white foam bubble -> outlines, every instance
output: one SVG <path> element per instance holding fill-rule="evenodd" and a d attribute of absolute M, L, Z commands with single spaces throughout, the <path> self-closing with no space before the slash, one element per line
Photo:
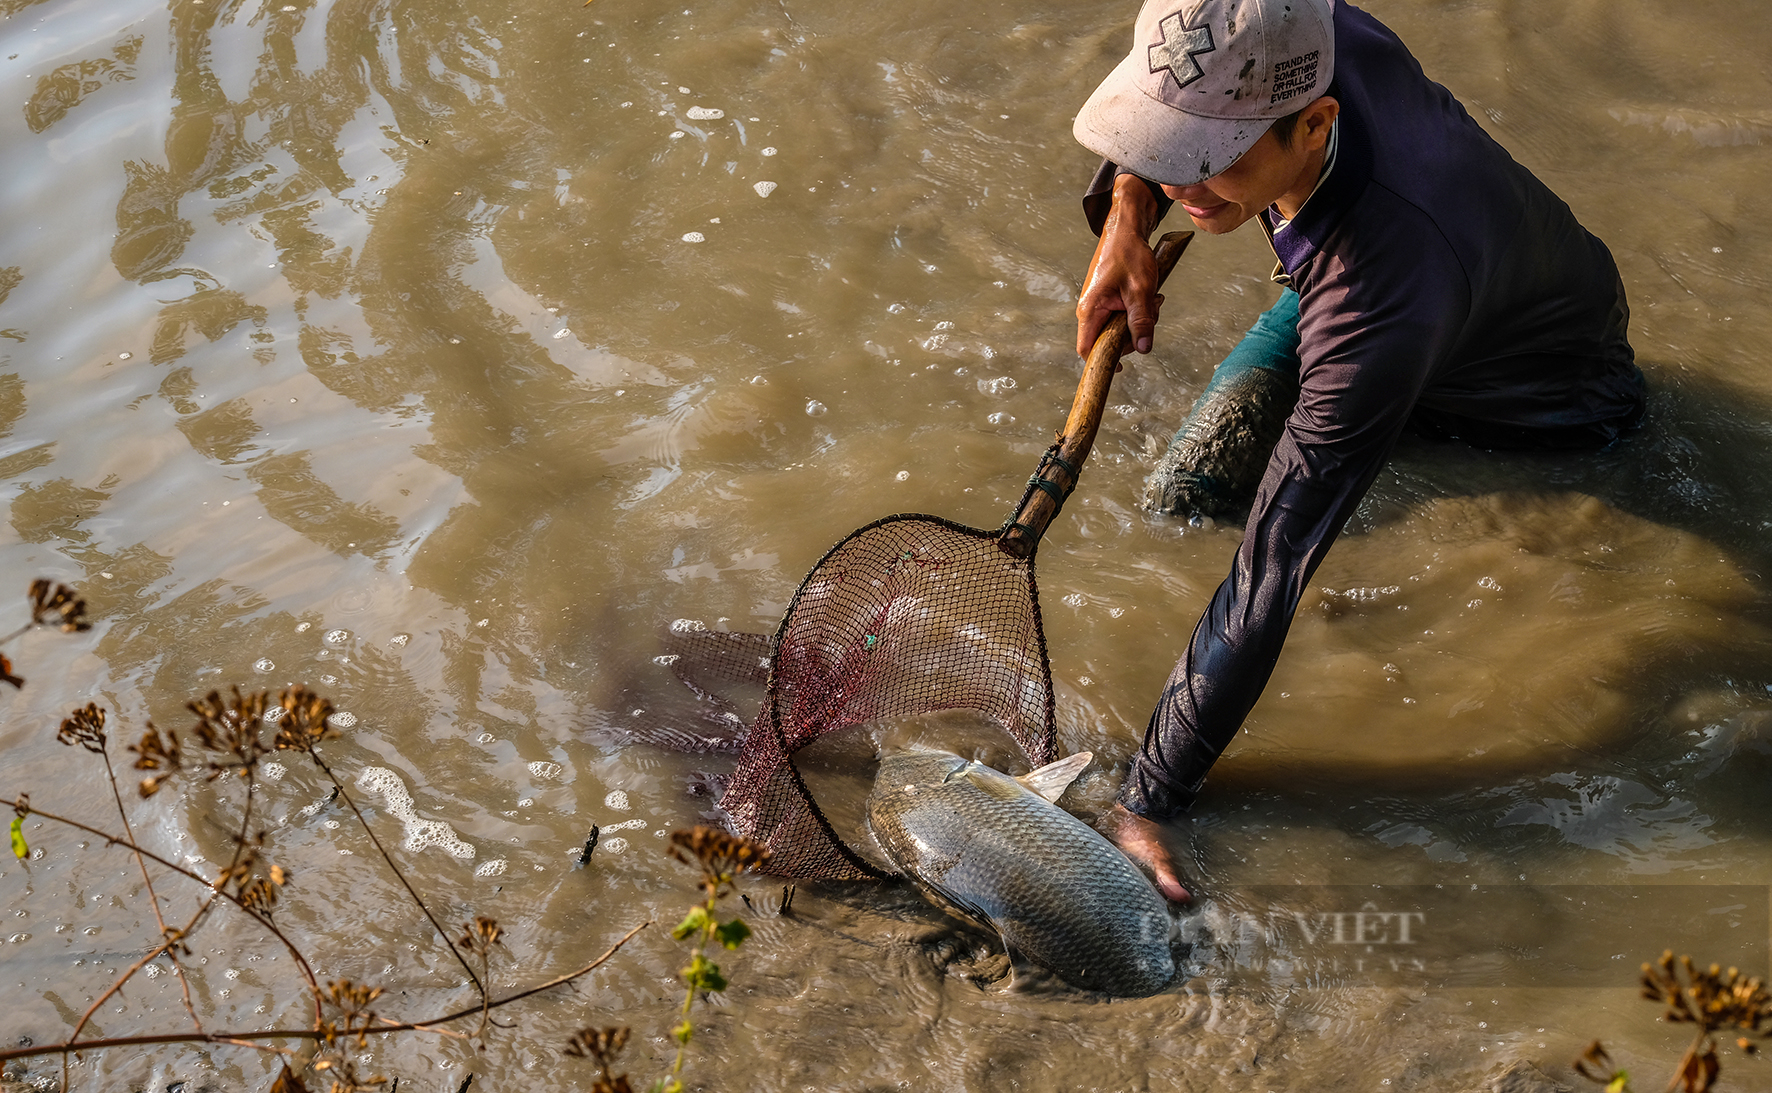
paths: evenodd
<path fill-rule="evenodd" d="M 354 726 L 358 719 L 354 714 L 346 711 L 337 711 L 330 715 L 327 720 L 331 726 L 339 728 L 348 728 Z"/>
<path fill-rule="evenodd" d="M 279 781 L 284 777 L 287 771 L 285 766 L 276 762 L 266 762 L 259 768 L 264 777 L 272 781 Z"/>
<path fill-rule="evenodd" d="M 702 232 L 692 231 L 685 234 L 681 237 L 682 241 L 690 243 L 699 243 L 704 242 L 706 238 Z"/>
<path fill-rule="evenodd" d="M 557 763 L 542 761 L 527 763 L 527 768 L 530 774 L 538 778 L 549 779 L 559 779 L 563 772 L 562 766 Z"/>
<path fill-rule="evenodd" d="M 499 876 L 506 871 L 508 864 L 507 859 L 494 859 L 482 863 L 475 868 L 474 876 L 480 878 Z"/>
<path fill-rule="evenodd" d="M 692 120 L 719 120 L 725 116 L 723 110 L 716 108 L 707 108 L 697 106 L 688 108 L 685 115 Z"/>
<path fill-rule="evenodd" d="M 629 843 L 625 838 L 615 837 L 604 841 L 599 841 L 599 847 L 605 854 L 619 854 L 624 852 L 628 849 Z"/>
<path fill-rule="evenodd" d="M 628 795 L 624 790 L 613 790 L 605 796 L 604 803 L 606 807 L 616 811 L 629 811 L 631 807 Z"/>
<path fill-rule="evenodd" d="M 563 339 L 570 336 L 572 332 L 569 328 L 563 328 L 552 335 L 553 340 Z"/>
<path fill-rule="evenodd" d="M 359 774 L 355 784 L 360 788 L 381 797 L 386 811 L 404 824 L 406 832 L 405 850 L 417 852 L 431 846 L 437 846 L 453 857 L 470 860 L 476 853 L 475 848 L 461 839 L 450 825 L 442 821 L 426 821 L 418 818 L 411 795 L 398 775 L 387 768 L 367 767 Z"/>
<path fill-rule="evenodd" d="M 261 658 L 255 662 L 253 666 L 255 670 L 261 673 L 267 673 L 275 669 L 275 663 L 268 658 Z"/>
<path fill-rule="evenodd" d="M 669 666 L 674 664 L 680 659 L 680 655 L 676 654 L 665 654 L 653 658 L 653 663 L 662 666 Z"/>
<path fill-rule="evenodd" d="M 778 151 L 774 146 L 762 148 L 760 154 L 766 157 L 771 157 L 776 155 Z"/>
<path fill-rule="evenodd" d="M 636 818 L 631 820 L 605 826 L 600 829 L 600 833 L 610 833 L 633 829 L 644 830 L 649 825 L 645 819 Z"/>
<path fill-rule="evenodd" d="M 334 629 L 324 633 L 323 640 L 329 644 L 335 645 L 342 644 L 351 638 L 351 632 L 344 629 Z"/>
<path fill-rule="evenodd" d="M 821 416 L 827 412 L 827 407 L 820 401 L 815 399 L 807 402 L 805 411 L 808 416 Z"/>
<path fill-rule="evenodd" d="M 281 705 L 271 707 L 264 712 L 263 719 L 264 723 L 274 724 L 278 722 L 282 719 L 286 712 Z"/>
<path fill-rule="evenodd" d="M 390 638 L 388 644 L 396 648 L 403 647 L 411 640 L 411 635 L 406 633 L 399 633 Z"/>
<path fill-rule="evenodd" d="M 311 628 L 312 624 L 304 621 L 295 628 L 295 632 L 299 633 L 303 633 Z"/>
<path fill-rule="evenodd" d="M 685 633 L 706 631 L 707 627 L 703 621 L 694 619 L 677 619 L 671 623 L 670 630 L 675 633 Z"/>
<path fill-rule="evenodd" d="M 759 181 L 752 186 L 753 190 L 761 197 L 766 198 L 778 188 L 778 184 L 772 181 Z"/>

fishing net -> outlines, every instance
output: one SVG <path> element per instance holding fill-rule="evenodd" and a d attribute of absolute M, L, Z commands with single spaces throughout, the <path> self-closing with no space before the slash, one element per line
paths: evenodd
<path fill-rule="evenodd" d="M 827 733 L 877 720 L 961 709 L 977 711 L 1003 727 L 1035 766 L 1051 761 L 1056 742 L 1050 672 L 1038 605 L 1033 557 L 1018 559 L 999 548 L 1001 532 L 976 529 L 929 515 L 895 515 L 858 530 L 828 551 L 802 583 L 777 633 L 770 688 L 721 803 L 739 832 L 766 842 L 773 852 L 769 871 L 787 876 L 851 879 L 886 876 L 846 844 L 832 829 L 790 757 Z"/>
<path fill-rule="evenodd" d="M 740 835 L 766 843 L 772 852 L 769 872 L 800 878 L 862 879 L 890 876 L 839 838 L 794 762 L 795 753 L 831 733 L 868 722 L 955 710 L 971 710 L 1002 726 L 1034 767 L 1053 761 L 1056 742 L 1051 678 L 1038 601 L 1034 559 L 1040 537 L 1074 487 L 1091 446 L 1126 334 L 1122 315 L 1104 331 L 1091 353 L 1064 432 L 1043 457 L 1012 516 L 993 532 L 926 515 L 892 515 L 853 532 L 819 560 L 797 591 L 772 642 L 767 694 L 720 803 Z M 1156 249 L 1160 276 L 1170 270 L 1192 233 L 1170 233 Z"/>

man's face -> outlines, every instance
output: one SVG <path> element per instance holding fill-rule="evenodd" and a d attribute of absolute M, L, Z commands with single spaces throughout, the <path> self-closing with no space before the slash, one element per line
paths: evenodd
<path fill-rule="evenodd" d="M 1338 101 L 1325 96 L 1306 106 L 1294 128 L 1290 145 L 1282 145 L 1270 128 L 1224 172 L 1190 186 L 1162 185 L 1164 192 L 1182 206 L 1199 230 L 1222 235 L 1242 225 L 1268 206 L 1277 204 L 1284 215 L 1291 218 L 1314 188 L 1321 170 L 1322 156 L 1331 124 L 1339 111 Z"/>

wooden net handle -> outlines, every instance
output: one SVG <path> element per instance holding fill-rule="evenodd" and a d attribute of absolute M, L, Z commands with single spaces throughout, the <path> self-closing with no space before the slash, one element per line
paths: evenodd
<path fill-rule="evenodd" d="M 1082 376 L 1054 458 L 1043 459 L 1024 504 L 997 541 L 1000 549 L 1016 558 L 1030 557 L 1048 526 L 1057 515 L 1063 499 L 1074 490 L 1083 465 L 1093 447 L 1114 375 L 1118 370 L 1129 333 L 1126 313 L 1116 313 L 1095 341 L 1084 366 Z M 1192 230 L 1166 233 L 1154 248 L 1159 289 L 1195 235 Z"/>

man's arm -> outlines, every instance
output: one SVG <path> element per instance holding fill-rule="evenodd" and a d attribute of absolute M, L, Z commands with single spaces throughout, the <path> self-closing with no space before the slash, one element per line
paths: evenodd
<path fill-rule="evenodd" d="M 1469 314 L 1470 294 L 1462 269 L 1444 244 L 1403 203 L 1374 200 L 1357 245 L 1345 245 L 1323 279 L 1305 286 L 1300 327 L 1303 362 L 1300 398 L 1268 466 L 1230 573 L 1216 591 L 1164 689 L 1119 799 L 1131 812 L 1158 821 L 1186 811 L 1215 760 L 1232 739 L 1269 681 L 1304 588 L 1393 449 L 1436 366 L 1453 350 Z"/>
<path fill-rule="evenodd" d="M 1155 263 L 1148 240 L 1163 212 L 1149 184 L 1135 175 L 1122 173 L 1113 178 L 1110 207 L 1101 225 L 1099 242 L 1091 261 L 1076 310 L 1078 321 L 1077 355 L 1086 357 L 1101 331 L 1116 312 L 1127 312 L 1132 348 L 1141 353 L 1149 352 L 1162 298 L 1156 293 L 1157 281 Z"/>

